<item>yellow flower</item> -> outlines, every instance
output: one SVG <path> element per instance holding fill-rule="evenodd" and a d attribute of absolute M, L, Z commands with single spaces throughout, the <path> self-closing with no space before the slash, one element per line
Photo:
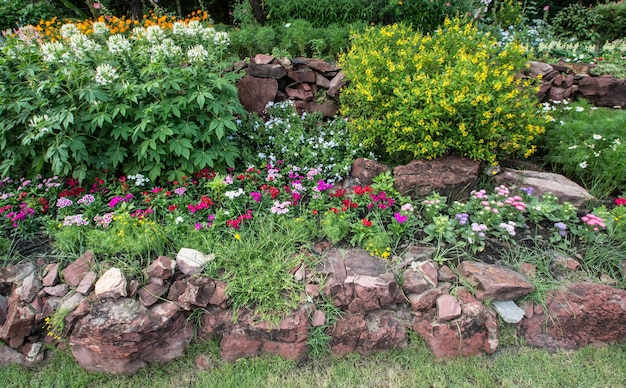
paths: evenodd
<path fill-rule="evenodd" d="M 236 233 L 234 236 L 235 239 L 237 240 L 241 240 L 241 237 L 239 233 Z"/>

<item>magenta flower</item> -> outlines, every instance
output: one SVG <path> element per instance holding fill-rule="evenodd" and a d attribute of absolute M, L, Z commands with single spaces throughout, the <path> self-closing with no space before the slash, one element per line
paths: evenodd
<path fill-rule="evenodd" d="M 254 201 L 258 203 L 261 202 L 262 196 L 262 194 L 263 193 L 254 191 L 255 192 L 251 192 L 250 195 L 253 199 Z"/>
<path fill-rule="evenodd" d="M 408 218 L 408 216 L 400 214 L 401 213 L 397 212 L 393 214 L 396 220 L 399 224 L 403 224 Z"/>

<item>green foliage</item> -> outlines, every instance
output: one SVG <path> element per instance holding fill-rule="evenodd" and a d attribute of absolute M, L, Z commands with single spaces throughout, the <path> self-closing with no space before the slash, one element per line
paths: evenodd
<path fill-rule="evenodd" d="M 326 27 L 332 24 L 341 24 L 346 25 L 354 22 L 363 21 L 369 22 L 373 20 L 376 9 L 380 2 L 363 0 L 319 0 L 311 2 L 305 2 L 294 0 L 266 0 L 265 5 L 268 15 L 268 22 L 278 25 L 287 23 L 296 19 L 303 19 L 311 23 L 316 27 Z"/>
<path fill-rule="evenodd" d="M 626 124 L 626 114 L 621 111 L 603 108 L 595 109 L 583 100 L 574 104 L 569 105 L 545 106 L 555 115 L 556 121 L 548 127 L 543 138 L 546 162 L 551 164 L 554 170 L 563 172 L 568 177 L 582 183 L 589 192 L 598 198 L 604 198 L 614 193 L 626 190 L 626 166 L 623 162 L 626 157 L 626 147 L 623 143 L 623 129 Z"/>
<path fill-rule="evenodd" d="M 626 34 L 626 3 L 622 2 L 611 2 L 613 3 L 599 4 L 594 8 L 598 16 L 598 24 L 597 28 L 602 42 L 611 41 L 624 38 Z"/>
<path fill-rule="evenodd" d="M 250 25 L 234 30 L 230 33 L 231 42 L 231 46 L 234 54 L 241 58 L 252 57 L 257 54 L 262 53 L 267 54 L 271 53 L 273 48 L 277 46 L 277 39 L 275 29 L 271 26 Z"/>
<path fill-rule="evenodd" d="M 57 15 L 57 9 L 50 1 L 16 0 L 5 0 L 0 3 L 0 31 L 11 29 L 15 29 L 19 27 L 30 25 L 36 25 L 41 20 L 50 19 Z"/>
<path fill-rule="evenodd" d="M 523 67 L 526 60 L 524 48 L 514 43 L 502 47 L 488 34 L 479 33 L 475 25 L 457 18 L 447 21 L 444 27 L 431 36 L 418 33 L 403 25 L 373 28 L 355 37 L 348 53 L 341 58 L 342 68 L 350 82 L 341 95 L 342 113 L 349 118 L 348 125 L 354 142 L 399 164 L 418 158 L 432 159 L 450 152 L 457 152 L 473 159 L 493 163 L 511 156 L 529 157 L 535 150 L 534 138 L 545 130 L 532 87 L 514 76 Z"/>
<path fill-rule="evenodd" d="M 108 30 L 88 36 L 81 34 L 72 24 L 61 30 L 67 38 L 38 45 L 33 37 L 10 37 L 2 49 L 3 55 L 0 59 L 0 115 L 0 149 L 6 156 L 0 167 L 1 174 L 18 171 L 44 172 L 84 179 L 88 172 L 105 169 L 131 174 L 142 172 L 154 180 L 162 176 L 174 180 L 206 167 L 221 169 L 233 165 L 238 151 L 230 139 L 236 130 L 235 116 L 245 112 L 239 102 L 235 85 L 238 74 L 222 72 L 221 67 L 226 54 L 228 36 L 194 22 L 195 26 L 180 24 L 169 31 L 153 25 L 147 29 L 136 28 L 130 38 L 120 35 L 109 36 Z"/>
<path fill-rule="evenodd" d="M 269 118 L 265 122 L 256 115 L 250 115 L 248 120 L 241 122 L 238 132 L 239 139 L 242 146 L 242 160 L 244 165 L 262 166 L 268 163 L 274 165 L 279 161 L 284 164 L 297 166 L 304 169 L 313 168 L 318 168 L 322 175 L 334 181 L 343 179 L 350 170 L 353 160 L 358 157 L 365 155 L 345 141 L 348 136 L 345 119 L 337 118 L 325 122 L 320 113 L 298 115 L 292 103 L 288 102 L 271 104 L 266 108 Z"/>
<path fill-rule="evenodd" d="M 311 241 L 310 227 L 308 223 L 289 218 L 266 216 L 255 218 L 251 223 L 251 227 L 237 233 L 225 234 L 222 240 L 213 247 L 216 258 L 208 263 L 207 274 L 225 280 L 227 284 L 227 294 L 235 311 L 245 307 L 254 308 L 254 312 L 260 319 L 275 322 L 289 311 L 297 307 L 304 284 L 296 282 L 290 271 L 303 262 L 303 258 L 298 253 L 300 247 L 305 246 Z"/>
<path fill-rule="evenodd" d="M 461 0 L 457 1 L 439 0 L 407 0 L 403 1 L 384 1 L 385 4 L 380 4 L 383 1 L 379 1 L 378 17 L 373 21 L 384 24 L 401 23 L 411 26 L 415 30 L 426 34 L 434 31 L 443 24 L 446 18 L 461 15 L 466 15 L 469 11 L 473 11 L 475 7 L 472 0 Z"/>
<path fill-rule="evenodd" d="M 597 13 L 595 8 L 585 6 L 579 3 L 572 3 L 567 7 L 558 12 L 552 20 L 552 24 L 555 34 L 560 37 L 569 38 L 573 37 L 578 40 L 583 41 L 597 42 L 600 38 L 597 27 L 600 23 L 600 18 Z"/>

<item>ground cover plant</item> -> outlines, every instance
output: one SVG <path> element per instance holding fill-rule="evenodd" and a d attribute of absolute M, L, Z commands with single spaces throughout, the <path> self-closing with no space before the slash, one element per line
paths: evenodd
<path fill-rule="evenodd" d="M 406 70 L 396 67 L 414 61 L 437 68 L 455 53 L 461 59 L 449 75 L 464 72 L 480 86 L 476 88 L 453 78 L 432 97 L 443 104 L 420 105 L 424 125 L 413 133 L 424 135 L 422 156 L 436 156 L 445 145 L 491 164 L 504 156 L 528 156 L 539 146 L 541 155 L 575 145 L 585 150 L 584 159 L 553 159 L 549 161 L 599 193 L 610 193 L 610 200 L 576 208 L 549 195 L 537 196 L 530 187 L 517 190 L 485 182 L 466 199 L 455 201 L 435 193 L 414 200 L 395 193 L 391 175 L 380 175 L 373 184 L 343 188 L 334 186 L 346 172 L 351 159 L 365 151 L 358 143 L 340 142 L 360 117 L 387 104 L 377 132 L 393 140 L 389 154 L 412 142 L 403 126 L 394 124 L 409 114 L 404 101 L 388 93 L 375 104 L 362 98 L 372 88 L 361 85 L 362 96 L 348 96 L 341 102 L 351 118 L 324 122 L 316 115 L 297 115 L 288 103 L 268 107 L 269 122 L 253 117 L 239 117 L 231 78 L 219 85 L 227 51 L 226 36 L 209 28 L 204 12 L 179 23 L 165 16 L 152 17 L 131 33 L 132 22 L 125 18 L 74 23 L 42 22 L 38 30 L 24 29 L 7 39 L 0 64 L 9 95 L 3 100 L 4 167 L 18 176 L 3 178 L 0 185 L 0 224 L 3 266 L 32 259 L 38 240 L 46 257 L 68 263 L 89 248 L 97 253 L 97 272 L 114 264 L 128 276 L 144 282 L 142 271 L 157 255 L 174 255 L 183 246 L 216 255 L 203 274 L 228 282 L 227 292 L 234 306 L 255 307 L 261 319 L 274 320 L 294 306 L 301 287 L 288 273 L 300 263 L 316 263 L 309 246 L 324 239 L 340 246 L 360 247 L 380 258 L 393 263 L 410 243 L 436 247 L 435 260 L 453 267 L 462 259 L 498 260 L 516 269 L 525 260 L 537 265 L 536 292 L 528 297 L 536 303 L 545 302 L 545 295 L 564 274 L 555 272 L 552 263 L 555 254 L 576 255 L 592 281 L 608 274 L 620 288 L 626 286 L 625 274 L 620 270 L 626 237 L 626 202 L 621 169 L 601 167 L 619 165 L 623 151 L 612 122 L 618 115 L 609 110 L 593 111 L 596 128 L 575 124 L 579 114 L 592 112 L 588 104 L 542 112 L 510 77 L 526 59 L 515 42 L 508 46 L 456 18 L 434 35 L 443 39 L 430 53 L 403 53 L 404 45 L 388 38 L 420 39 L 425 48 L 436 38 L 413 33 L 405 26 L 354 31 L 353 40 L 380 39 L 377 47 L 397 48 L 395 85 L 400 90 L 406 88 Z M 623 385 L 624 346 L 549 355 L 544 351 L 503 349 L 498 355 L 450 361 L 435 361 L 418 338 L 412 338 L 410 349 L 364 359 L 355 356 L 299 365 L 269 357 L 229 364 L 216 360 L 216 343 L 189 349 L 189 356 L 163 369 L 153 366 L 139 373 L 139 379 L 86 374 L 64 353 L 57 354 L 49 367 L 27 373 L 16 367 L 2 369 L 0 376 L 16 385 L 107 384 L 145 385 L 146 377 L 164 386 L 181 383 L 204 385 L 338 385 L 389 386 L 452 385 L 586 385 Z M 95 140 L 76 129 L 100 138 L 130 143 L 122 160 L 107 152 L 91 152 L 108 159 L 70 160 L 82 152 L 77 139 L 91 147 Z M 313 49 L 307 24 L 288 19 L 280 28 L 294 28 L 283 43 L 298 55 Z M 361 42 L 364 56 L 350 58 L 365 72 L 391 67 L 382 59 L 366 54 L 375 46 Z M 327 340 L 321 331 L 313 336 L 312 355 L 323 354 Z M 197 371 L 195 364 L 197 355 L 208 357 L 217 373 Z M 43 163 L 40 175 L 22 176 L 34 155 Z M 202 147 L 218 147 L 234 145 L 206 158 L 193 154 Z M 582 136 L 562 144 L 561 126 Z M 49 317 L 51 331 L 57 333 L 63 311 Z M 487 91 L 516 94 L 486 101 Z M 476 92 L 465 106 L 452 100 Z M 542 135 L 547 112 L 556 117 Z M 55 85 L 58 96 L 37 89 Z M 72 38 L 77 47 L 100 45 L 100 49 L 74 50 Z M 15 73 L 29 96 L 19 94 Z M 358 87 L 357 72 L 346 71 Z M 47 78 L 37 78 L 38 71 L 48 71 Z M 602 178 L 595 184 L 588 170 Z M 479 50 L 458 47 L 462 41 Z M 183 364 L 182 376 L 172 371 Z M 44 61 L 44 53 L 59 63 Z M 60 64 L 68 59 L 67 73 Z M 500 66 L 483 70 L 488 63 Z M 555 364 L 546 372 L 545 363 Z"/>

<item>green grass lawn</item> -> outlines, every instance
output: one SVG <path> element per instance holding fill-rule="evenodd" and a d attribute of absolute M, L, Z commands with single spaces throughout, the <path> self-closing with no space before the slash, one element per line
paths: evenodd
<path fill-rule="evenodd" d="M 11 366 L 0 369 L 0 379 L 4 387 L 216 387 L 621 387 L 626 386 L 626 345 L 613 345 L 600 348 L 588 347 L 575 351 L 561 351 L 551 354 L 543 350 L 512 346 L 500 348 L 495 354 L 464 358 L 437 360 L 415 335 L 408 348 L 362 357 L 356 354 L 344 357 L 330 357 L 318 360 L 307 360 L 298 364 L 273 355 L 241 360 L 231 363 L 221 361 L 217 356 L 215 343 L 191 345 L 185 356 L 166 365 L 152 365 L 129 377 L 87 372 L 80 368 L 69 353 L 56 353 L 47 365 L 30 370 L 21 367 Z M 195 362 L 199 358 L 209 365 L 206 369 L 199 368 Z"/>

